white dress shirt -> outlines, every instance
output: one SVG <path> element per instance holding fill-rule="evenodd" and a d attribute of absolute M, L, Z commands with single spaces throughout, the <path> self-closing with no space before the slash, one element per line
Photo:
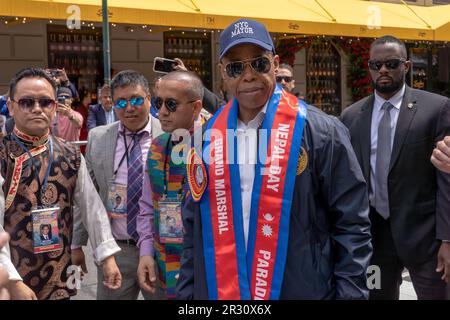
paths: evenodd
<path fill-rule="evenodd" d="M 377 155 L 378 130 L 379 124 L 384 113 L 381 109 L 385 102 L 389 101 L 393 106 L 390 111 L 391 121 L 391 151 L 392 149 L 398 118 L 400 111 L 400 107 L 402 103 L 405 90 L 406 86 L 404 85 L 397 93 L 388 100 L 383 99 L 375 90 L 375 97 L 372 115 L 371 126 L 371 142 L 370 165 L 370 181 L 369 200 L 371 205 L 374 206 L 375 188 L 376 188 L 375 183 L 376 179 L 375 178 L 376 159 Z"/>
<path fill-rule="evenodd" d="M 103 106 L 104 105 L 101 105 L 105 113 L 106 123 L 106 125 L 115 122 L 114 113 L 114 111 L 112 107 L 110 110 L 111 111 L 107 111 Z"/>
<path fill-rule="evenodd" d="M 237 138 L 237 153 L 240 175 L 243 221 L 243 225 L 246 249 L 247 248 L 250 214 L 251 202 L 253 185 L 255 174 L 255 164 L 257 163 L 258 141 L 257 131 L 264 119 L 267 108 L 267 102 L 264 107 L 256 116 L 253 120 L 249 121 L 247 125 L 238 119 L 236 132 Z"/>

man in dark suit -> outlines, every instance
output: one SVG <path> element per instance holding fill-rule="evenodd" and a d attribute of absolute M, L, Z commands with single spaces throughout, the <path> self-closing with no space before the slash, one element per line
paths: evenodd
<path fill-rule="evenodd" d="M 177 297 L 183 299 L 367 299 L 366 273 L 371 253 L 368 211 L 367 187 L 351 146 L 347 129 L 336 119 L 311 106 L 307 106 L 277 85 L 275 77 L 280 62 L 270 35 L 262 23 L 242 18 L 221 32 L 220 55 L 222 76 L 235 99 L 220 109 L 207 125 L 206 134 L 217 131 L 236 134 L 237 142 L 233 146 L 237 160 L 218 158 L 224 154 L 221 141 L 234 140 L 226 138 L 202 141 L 205 152 L 197 153 L 199 162 L 188 160 L 194 149 L 188 155 L 187 172 L 190 194 L 183 202 L 182 216 L 185 231 L 179 279 L 177 285 Z M 264 165 L 258 155 L 268 152 L 265 140 L 271 127 L 276 137 L 271 153 L 285 152 L 276 166 L 274 158 Z M 222 189 L 220 175 L 226 170 L 230 173 L 227 179 L 233 181 Z M 293 133 L 280 134 L 281 126 L 292 128 Z M 284 184 L 284 192 L 277 188 Z"/>
<path fill-rule="evenodd" d="M 450 280 L 450 216 L 450 176 L 436 170 L 431 163 L 430 159 L 435 143 L 448 133 L 450 128 L 450 100 L 445 97 L 419 90 L 412 89 L 405 84 L 405 78 L 411 66 L 404 43 L 392 36 L 386 36 L 373 41 L 370 51 L 370 59 L 368 63 L 375 90 L 374 94 L 359 101 L 345 109 L 341 119 L 350 131 L 351 140 L 369 188 L 370 211 L 373 251 L 371 264 L 379 266 L 381 271 L 381 288 L 372 290 L 370 294 L 371 299 L 398 299 L 403 269 L 408 268 L 418 299 L 444 299 L 446 295 L 446 284 L 443 280 Z"/>
<path fill-rule="evenodd" d="M 113 105 L 112 101 L 111 92 L 109 85 L 104 85 L 100 92 L 100 101 L 101 103 L 94 105 L 89 106 L 87 125 L 88 130 L 89 130 L 98 126 L 110 124 L 118 120 L 112 107 Z"/>
<path fill-rule="evenodd" d="M 45 224 L 41 226 L 41 230 L 40 239 L 43 240 L 52 240 L 51 231 L 50 225 L 46 224 Z"/>

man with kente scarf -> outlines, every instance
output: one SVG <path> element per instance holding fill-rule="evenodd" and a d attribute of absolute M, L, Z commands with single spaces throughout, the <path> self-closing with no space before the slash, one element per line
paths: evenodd
<path fill-rule="evenodd" d="M 370 223 L 368 217 L 367 187 L 349 139 L 348 132 L 338 120 L 301 101 L 278 86 L 275 79 L 279 63 L 270 34 L 262 24 L 248 19 L 242 19 L 232 24 L 220 34 L 220 68 L 223 80 L 235 98 L 219 110 L 206 125 L 202 143 L 195 142 L 187 157 L 187 180 L 191 193 L 183 205 L 182 214 L 185 231 L 180 274 L 177 286 L 177 297 L 184 299 L 367 299 L 366 272 L 371 254 Z"/>
<path fill-rule="evenodd" d="M 76 293 L 76 281 L 70 281 L 71 249 L 74 216 L 72 210 L 73 205 L 79 206 L 80 217 L 91 235 L 92 246 L 96 262 L 102 265 L 105 274 L 104 281 L 105 286 L 116 289 L 121 286 L 121 276 L 113 255 L 120 250 L 112 236 L 106 211 L 88 173 L 84 159 L 77 148 L 49 134 L 49 127 L 56 110 L 56 85 L 48 74 L 42 69 L 30 68 L 21 71 L 11 80 L 8 108 L 15 121 L 15 127 L 12 133 L 7 135 L 0 144 L 0 156 L 1 174 L 4 179 L 3 190 L 5 197 L 5 210 L 0 212 L 0 223 L 10 235 L 9 252 L 0 253 L 8 256 L 6 268 L 10 278 L 8 289 L 12 299 L 68 299 Z M 52 240 L 41 240 L 39 230 L 44 224 L 51 230 Z"/>
<path fill-rule="evenodd" d="M 140 210 L 139 217 L 140 221 L 153 221 L 153 244 L 156 262 L 158 267 L 159 283 L 164 292 L 164 297 L 168 299 L 176 298 L 175 289 L 179 271 L 183 237 L 182 231 L 181 204 L 186 173 L 185 160 L 190 143 L 190 137 L 195 128 L 201 128 L 202 122 L 201 113 L 204 87 L 198 76 L 191 72 L 178 70 L 170 73 L 162 77 L 155 92 L 154 102 L 163 133 L 153 140 L 148 153 L 147 168 L 143 188 L 143 195 L 140 200 Z M 140 256 L 140 266 L 138 270 L 139 283 L 144 290 L 151 291 L 154 286 L 149 273 L 143 266 L 147 265 L 144 260 L 153 259 L 150 255 Z M 140 243 L 150 241 L 144 233 L 139 235 L 143 238 Z M 153 205 L 153 212 L 149 210 Z"/>

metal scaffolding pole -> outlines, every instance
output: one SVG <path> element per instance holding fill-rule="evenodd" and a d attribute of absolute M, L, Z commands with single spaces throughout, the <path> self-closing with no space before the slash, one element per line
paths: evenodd
<path fill-rule="evenodd" d="M 102 0 L 102 12 L 103 20 L 102 18 L 103 28 L 103 47 L 104 69 L 104 84 L 109 84 L 111 80 L 110 53 L 110 39 L 109 26 L 108 5 L 108 1 L 106 0 Z"/>

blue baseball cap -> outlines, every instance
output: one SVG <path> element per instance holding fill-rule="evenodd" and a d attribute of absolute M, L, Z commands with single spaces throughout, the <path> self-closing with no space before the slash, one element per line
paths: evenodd
<path fill-rule="evenodd" d="M 220 40 L 220 59 L 222 59 L 227 52 L 233 47 L 237 45 L 247 43 L 254 44 L 264 49 L 273 52 L 275 55 L 275 48 L 271 36 L 264 25 L 256 21 L 248 19 L 240 19 L 229 26 L 221 33 Z"/>

